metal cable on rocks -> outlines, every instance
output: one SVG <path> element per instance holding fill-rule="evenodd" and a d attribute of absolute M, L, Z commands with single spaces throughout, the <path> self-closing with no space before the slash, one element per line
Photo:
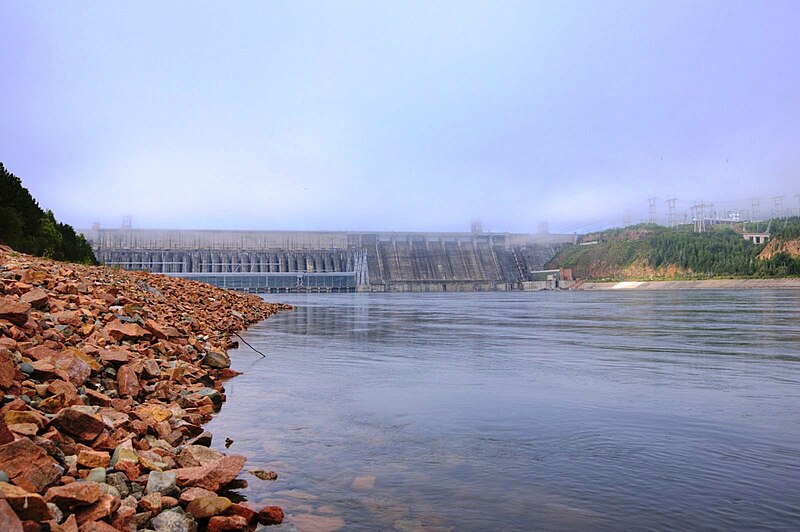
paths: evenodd
<path fill-rule="evenodd" d="M 238 333 L 234 332 L 232 333 L 239 338 L 242 342 L 253 350 L 260 355 L 261 355 L 262 358 L 266 358 L 266 355 L 262 353 L 262 352 L 255 348 L 245 340 L 238 334 Z"/>

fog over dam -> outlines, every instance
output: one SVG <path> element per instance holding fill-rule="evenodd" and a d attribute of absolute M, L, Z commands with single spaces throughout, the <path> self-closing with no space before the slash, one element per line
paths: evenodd
<path fill-rule="evenodd" d="M 478 229 L 473 232 L 353 232 L 108 229 L 94 228 L 82 231 L 101 263 L 126 269 L 138 269 L 195 279 L 221 286 L 256 292 L 275 292 L 430 291 L 478 291 L 523 289 L 538 278 L 532 273 L 542 269 L 563 244 L 573 242 L 575 235 L 547 234 L 485 233 Z"/>

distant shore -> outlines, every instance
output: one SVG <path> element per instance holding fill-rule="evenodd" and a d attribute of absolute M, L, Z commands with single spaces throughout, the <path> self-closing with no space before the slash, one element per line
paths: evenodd
<path fill-rule="evenodd" d="M 705 289 L 800 289 L 800 278 L 781 278 L 779 279 L 720 279 L 673 281 L 641 281 L 605 282 L 584 282 L 575 290 L 682 290 Z"/>

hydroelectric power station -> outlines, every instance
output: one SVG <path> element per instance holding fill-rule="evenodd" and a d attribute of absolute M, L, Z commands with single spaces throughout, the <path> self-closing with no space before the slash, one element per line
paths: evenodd
<path fill-rule="evenodd" d="M 470 232 L 352 232 L 189 230 L 103 229 L 96 226 L 83 232 L 101 263 L 126 269 L 143 270 L 196 280 L 227 288 L 262 293 L 290 292 L 417 291 L 479 291 L 524 289 L 537 281 L 534 272 L 540 271 L 562 245 L 573 242 L 574 235 L 541 234 L 485 233 L 478 228 Z"/>

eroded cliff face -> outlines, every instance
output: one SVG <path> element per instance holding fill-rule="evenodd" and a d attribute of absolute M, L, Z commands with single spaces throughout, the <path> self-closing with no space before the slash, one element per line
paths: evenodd
<path fill-rule="evenodd" d="M 573 267 L 573 274 L 580 279 L 620 279 L 657 280 L 672 279 L 689 276 L 693 273 L 674 264 L 663 265 L 657 268 L 652 267 L 644 259 L 637 259 L 627 266 L 623 266 L 613 261 L 603 260 L 602 258 L 596 261 L 587 261 Z"/>
<path fill-rule="evenodd" d="M 763 251 L 759 254 L 759 258 L 763 260 L 767 260 L 782 252 L 788 253 L 792 258 L 800 258 L 800 239 L 780 240 L 782 239 L 772 239 L 766 246 Z"/>

